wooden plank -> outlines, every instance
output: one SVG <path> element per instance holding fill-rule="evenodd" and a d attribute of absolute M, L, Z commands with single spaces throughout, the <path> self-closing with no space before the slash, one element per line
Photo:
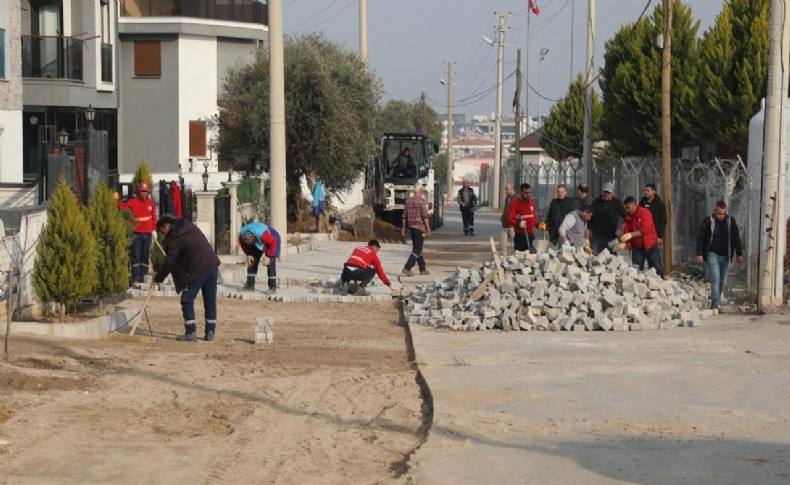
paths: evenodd
<path fill-rule="evenodd" d="M 492 271 L 483 281 L 478 287 L 471 295 L 470 298 L 472 301 L 476 301 L 480 299 L 484 294 L 488 286 L 493 280 L 496 275 L 496 271 Z"/>
<path fill-rule="evenodd" d="M 496 268 L 496 273 L 498 282 L 503 282 L 505 278 L 504 271 L 502 268 L 501 264 L 493 237 L 491 237 L 490 241 L 492 252 L 493 257 Z"/>

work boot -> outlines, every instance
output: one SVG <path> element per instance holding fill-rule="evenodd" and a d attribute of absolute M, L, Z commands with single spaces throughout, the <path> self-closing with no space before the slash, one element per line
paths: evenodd
<path fill-rule="evenodd" d="M 194 332 L 186 332 L 185 334 L 177 336 L 176 339 L 178 341 L 196 341 L 197 337 L 196 332 L 192 331 Z"/>
<path fill-rule="evenodd" d="M 360 286 L 356 288 L 355 295 L 358 296 L 368 296 L 371 294 L 370 293 L 366 291 L 365 287 L 361 286 Z"/>
<path fill-rule="evenodd" d="M 346 282 L 341 282 L 339 289 L 339 292 L 341 296 L 346 296 L 348 293 L 348 283 Z"/>
<path fill-rule="evenodd" d="M 269 288 L 266 292 L 265 290 L 265 294 L 270 295 L 274 295 L 277 293 L 277 289 L 275 288 Z"/>
<path fill-rule="evenodd" d="M 214 340 L 215 332 L 213 331 L 206 331 L 205 337 L 205 341 L 207 341 L 209 342 Z"/>
<path fill-rule="evenodd" d="M 255 289 L 254 284 L 245 283 L 240 289 L 242 291 L 255 291 Z"/>
<path fill-rule="evenodd" d="M 402 274 L 405 276 L 414 276 L 414 274 L 411 270 L 407 269 L 404 267 L 402 271 Z"/>
<path fill-rule="evenodd" d="M 430 275 L 430 270 L 429 272 L 426 268 L 426 270 L 422 270 L 420 271 L 420 275 Z"/>

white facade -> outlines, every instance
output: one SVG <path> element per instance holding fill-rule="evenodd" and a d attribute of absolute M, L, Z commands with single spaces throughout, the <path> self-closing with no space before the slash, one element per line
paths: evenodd
<path fill-rule="evenodd" d="M 217 38 L 181 35 L 178 39 L 178 125 L 179 129 L 178 140 L 178 159 L 183 169 L 187 170 L 189 166 L 189 120 L 208 120 L 218 114 L 217 55 Z M 206 158 L 198 158 L 199 163 L 195 164 L 193 159 L 193 172 L 203 170 L 203 162 L 208 160 L 209 164 L 208 171 L 213 172 L 218 170 L 217 154 L 206 148 Z M 206 138 L 209 142 L 214 134 L 209 130 Z M 195 171 L 194 164 L 199 167 Z"/>
<path fill-rule="evenodd" d="M 0 31 L 2 35 L 1 43 L 3 50 L 1 58 L 3 63 L 0 76 L 0 183 L 23 183 L 23 171 L 22 167 L 23 153 L 22 125 L 23 121 L 22 110 L 23 105 L 22 96 L 21 72 L 20 27 L 20 3 L 7 1 L 0 1 Z"/>
<path fill-rule="evenodd" d="M 23 158 L 22 109 L 14 110 L 5 110 L 0 110 L 0 183 L 23 183 L 23 169 L 21 162 Z"/>

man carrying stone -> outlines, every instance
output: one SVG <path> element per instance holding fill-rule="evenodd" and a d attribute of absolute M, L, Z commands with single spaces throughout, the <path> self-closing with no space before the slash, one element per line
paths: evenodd
<path fill-rule="evenodd" d="M 613 194 L 614 186 L 613 182 L 606 182 L 603 187 L 601 196 L 595 199 L 591 205 L 593 210 L 593 215 L 588 225 L 588 234 L 593 252 L 597 254 L 604 250 L 609 249 L 609 243 L 616 239 L 616 233 L 620 225 L 620 219 L 625 219 L 625 208 L 619 199 L 615 198 Z"/>
<path fill-rule="evenodd" d="M 566 215 L 558 229 L 558 237 L 561 244 L 569 244 L 576 248 L 583 248 L 587 254 L 591 254 L 590 242 L 587 238 L 587 225 L 592 216 L 592 209 L 590 205 L 584 203 L 581 208 Z"/>
<path fill-rule="evenodd" d="M 464 236 L 474 236 L 474 210 L 477 204 L 477 199 L 473 189 L 469 185 L 468 180 L 463 180 L 463 186 L 458 192 L 457 198 L 462 216 Z"/>
<path fill-rule="evenodd" d="M 718 201 L 715 206 L 714 211 L 711 215 L 704 218 L 700 227 L 696 244 L 696 258 L 699 263 L 706 261 L 711 285 L 711 309 L 719 309 L 721 304 L 721 295 L 723 290 L 729 263 L 735 254 L 737 263 L 743 263 L 742 249 L 738 226 L 734 218 L 728 214 L 726 202 Z"/>
<path fill-rule="evenodd" d="M 507 183 L 505 186 L 505 196 L 501 218 L 502 228 L 500 234 L 500 249 L 504 257 L 507 256 L 508 248 L 514 237 L 514 230 L 509 220 L 509 212 L 512 201 L 515 197 L 515 189 L 513 183 Z"/>
<path fill-rule="evenodd" d="M 657 233 L 651 212 L 647 209 L 638 205 L 634 197 L 629 196 L 624 201 L 626 214 L 623 233 L 620 237 L 620 248 L 624 250 L 626 246 L 630 246 L 633 264 L 638 266 L 640 271 L 644 270 L 645 259 L 654 268 L 659 276 L 663 277 L 663 267 L 659 250 Z"/>
<path fill-rule="evenodd" d="M 239 235 L 239 243 L 242 250 L 247 257 L 247 278 L 242 290 L 251 291 L 255 290 L 255 281 L 261 259 L 267 267 L 268 285 L 268 293 L 272 294 L 276 292 L 277 283 L 276 279 L 276 259 L 280 257 L 281 241 L 279 233 L 273 228 L 262 223 L 255 222 L 248 224 L 241 228 Z"/>
<path fill-rule="evenodd" d="M 181 293 L 181 305 L 185 328 L 185 333 L 175 338 L 180 341 L 197 341 L 197 329 L 194 308 L 194 301 L 200 291 L 202 294 L 205 317 L 205 341 L 212 341 L 215 335 L 217 319 L 217 307 L 216 302 L 219 260 L 205 235 L 193 224 L 187 220 L 163 216 L 156 224 L 156 229 L 164 235 L 165 260 L 151 282 L 151 288 L 164 281 L 168 275 L 172 273 L 176 291 Z"/>
<path fill-rule="evenodd" d="M 380 245 L 378 241 L 374 239 L 368 242 L 367 246 L 359 247 L 355 249 L 345 264 L 341 276 L 340 294 L 346 296 L 349 291 L 349 283 L 352 281 L 358 282 L 358 286 L 355 292 L 356 296 L 368 296 L 369 294 L 365 288 L 372 280 L 376 274 L 385 285 L 392 289 L 392 286 L 384 271 L 377 253 L 380 249 Z"/>
<path fill-rule="evenodd" d="M 520 185 L 520 197 L 513 199 L 510 205 L 508 220 L 514 228 L 514 249 L 517 251 L 528 251 L 533 246 L 534 238 L 534 231 L 536 224 L 536 212 L 535 203 L 531 196 L 532 190 L 530 184 L 524 183 Z"/>
<path fill-rule="evenodd" d="M 666 210 L 663 202 L 657 194 L 655 185 L 651 183 L 646 185 L 644 189 L 644 197 L 641 198 L 639 205 L 649 210 L 652 215 L 658 238 L 658 244 L 662 244 L 664 237 L 667 223 L 666 216 Z"/>
<path fill-rule="evenodd" d="M 556 189 L 556 193 L 557 197 L 551 201 L 549 209 L 545 219 L 545 226 L 548 230 L 550 243 L 557 246 L 559 238 L 559 228 L 567 215 L 575 210 L 575 200 L 566 197 L 567 191 L 565 184 L 559 184 Z"/>
<path fill-rule="evenodd" d="M 430 235 L 430 226 L 427 201 L 422 197 L 423 189 L 422 183 L 418 182 L 414 185 L 414 192 L 412 196 L 406 200 L 402 216 L 402 234 L 405 239 L 408 230 L 412 240 L 412 251 L 401 273 L 406 276 L 415 276 L 411 270 L 417 263 L 421 275 L 427 275 L 431 273 L 426 269 L 426 264 L 422 255 L 424 240 L 426 236 Z"/>

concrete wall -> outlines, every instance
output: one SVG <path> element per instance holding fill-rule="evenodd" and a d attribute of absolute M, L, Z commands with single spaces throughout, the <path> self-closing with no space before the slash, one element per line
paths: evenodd
<path fill-rule="evenodd" d="M 2 223 L 5 227 L 5 233 L 10 235 L 0 234 L 0 243 L 4 248 L 0 248 L 0 267 L 7 269 L 12 264 L 22 264 L 22 252 L 26 253 L 26 259 L 23 273 L 25 277 L 21 282 L 21 307 L 26 307 L 36 302 L 31 282 L 31 275 L 35 257 L 30 255 L 34 253 L 34 248 L 46 223 L 47 208 L 37 208 L 33 210 L 28 209 L 22 210 L 3 210 L 2 215 Z"/>
<path fill-rule="evenodd" d="M 217 38 L 181 35 L 178 42 L 178 52 L 179 86 L 178 90 L 179 108 L 177 123 L 179 131 L 178 144 L 178 161 L 188 168 L 189 152 L 189 122 L 193 120 L 203 120 L 207 121 L 218 113 L 217 102 L 218 93 L 217 74 Z M 217 171 L 217 155 L 206 147 L 206 157 L 197 158 L 197 163 L 201 168 L 205 159 L 209 160 L 209 171 Z M 206 139 L 209 143 L 212 135 L 210 129 Z"/>
<path fill-rule="evenodd" d="M 0 183 L 21 183 L 23 179 L 22 166 L 23 154 L 22 145 L 22 107 L 23 103 L 21 73 L 20 3 L 16 1 L 0 1 L 0 26 L 6 30 L 5 37 L 5 78 L 0 80 Z"/>
<path fill-rule="evenodd" d="M 132 36 L 123 38 L 120 47 L 120 75 L 119 142 L 119 172 L 124 173 L 133 173 L 144 158 L 152 172 L 176 172 L 179 158 L 179 63 L 178 59 L 179 43 L 176 36 L 168 36 Z M 134 39 L 160 39 L 161 47 L 162 70 L 160 78 L 134 78 Z"/>
<path fill-rule="evenodd" d="M 256 46 L 254 42 L 222 38 L 217 40 L 217 85 L 221 94 L 226 74 L 228 68 L 250 63 L 255 60 L 255 52 Z"/>

